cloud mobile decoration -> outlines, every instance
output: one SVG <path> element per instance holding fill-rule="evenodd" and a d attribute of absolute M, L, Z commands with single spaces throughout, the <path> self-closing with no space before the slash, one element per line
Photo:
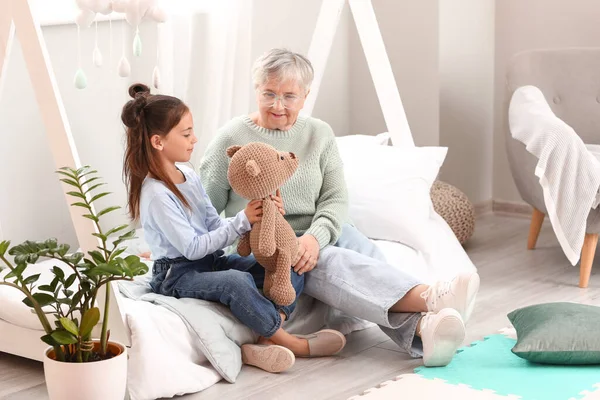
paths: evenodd
<path fill-rule="evenodd" d="M 168 18 L 166 11 L 158 4 L 157 0 L 75 0 L 79 10 L 76 16 L 78 42 L 77 40 L 78 64 L 74 78 L 74 84 L 76 88 L 83 89 L 87 87 L 87 78 L 81 64 L 81 53 L 80 30 L 89 28 L 95 22 L 95 45 L 92 52 L 93 64 L 100 69 L 104 63 L 102 52 L 98 44 L 98 32 L 96 16 L 100 14 L 109 16 L 110 29 L 109 67 L 112 68 L 112 17 L 113 13 L 123 14 L 127 24 L 135 30 L 132 46 L 132 55 L 138 57 L 142 55 L 142 40 L 139 33 L 139 26 L 142 21 L 149 20 L 159 24 L 166 22 Z M 122 38 L 122 54 L 117 67 L 117 72 L 120 77 L 128 77 L 131 72 L 131 66 L 126 54 L 126 32 L 127 26 L 123 23 Z M 158 67 L 159 55 L 157 50 L 157 62 L 152 74 L 152 80 L 154 87 L 158 89 L 160 84 L 160 72 Z"/>

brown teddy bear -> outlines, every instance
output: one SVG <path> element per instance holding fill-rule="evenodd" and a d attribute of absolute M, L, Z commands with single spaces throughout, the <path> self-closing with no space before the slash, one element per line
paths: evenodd
<path fill-rule="evenodd" d="M 227 154 L 231 159 L 228 170 L 228 178 L 230 185 L 235 192 L 242 197 L 249 200 L 262 199 L 262 220 L 254 224 L 251 231 L 243 235 L 238 245 L 238 253 L 242 256 L 248 256 L 252 251 L 257 261 L 266 269 L 263 291 L 265 295 L 278 305 L 291 305 L 297 296 L 291 282 L 291 266 L 297 262 L 298 242 L 294 231 L 280 213 L 270 197 L 280 187 L 293 175 L 298 166 L 298 160 L 293 153 L 279 152 L 271 146 L 263 143 L 253 142 L 242 146 L 232 146 L 227 149 Z"/>

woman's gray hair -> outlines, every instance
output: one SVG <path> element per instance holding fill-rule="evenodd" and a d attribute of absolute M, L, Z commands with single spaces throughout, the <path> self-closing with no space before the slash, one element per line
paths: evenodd
<path fill-rule="evenodd" d="M 253 81 L 255 89 L 267 82 L 270 78 L 280 81 L 291 79 L 295 79 L 300 86 L 304 88 L 307 93 L 310 88 L 314 77 L 314 71 L 311 62 L 305 57 L 297 53 L 284 49 L 272 49 L 264 54 L 255 61 L 253 68 Z"/>

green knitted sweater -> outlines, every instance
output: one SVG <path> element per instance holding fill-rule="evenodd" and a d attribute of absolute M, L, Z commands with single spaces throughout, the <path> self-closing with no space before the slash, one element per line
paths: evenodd
<path fill-rule="evenodd" d="M 261 142 L 269 144 L 280 151 L 292 152 L 299 158 L 299 166 L 293 177 L 280 189 L 286 213 L 285 218 L 297 234 L 311 233 L 317 240 L 321 248 L 336 242 L 341 232 L 341 226 L 347 219 L 348 200 L 343 168 L 332 129 L 327 123 L 312 117 L 299 116 L 295 124 L 288 131 L 271 130 L 260 127 L 253 122 L 249 116 L 241 116 L 233 119 L 220 129 L 217 135 L 207 148 L 199 169 L 202 182 L 214 206 L 220 214 L 224 209 L 227 217 L 233 216 L 245 207 L 248 201 L 239 196 L 231 190 L 227 177 L 229 159 L 226 154 L 226 149 L 233 145 L 242 145 L 252 142 Z"/>

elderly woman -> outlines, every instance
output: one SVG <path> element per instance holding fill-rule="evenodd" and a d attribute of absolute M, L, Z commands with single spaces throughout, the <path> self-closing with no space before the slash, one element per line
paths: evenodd
<path fill-rule="evenodd" d="M 472 311 L 479 286 L 479 276 L 474 272 L 460 275 L 451 282 L 439 282 L 429 286 L 394 267 L 388 265 L 376 247 L 350 224 L 347 218 L 348 201 L 342 164 L 331 127 L 319 119 L 299 115 L 309 91 L 313 78 L 313 69 L 309 60 L 301 55 L 286 50 L 274 49 L 261 56 L 254 64 L 253 76 L 258 112 L 234 118 L 222 128 L 209 146 L 200 167 L 201 178 L 213 204 L 219 212 L 225 210 L 226 216 L 232 216 L 244 208 L 247 202 L 231 190 L 227 180 L 228 160 L 226 150 L 229 146 L 258 141 L 269 144 L 280 151 L 296 153 L 300 163 L 296 173 L 280 190 L 285 199 L 285 217 L 299 237 L 299 261 L 293 268 L 300 274 L 306 273 L 305 293 L 352 316 L 375 322 L 402 348 L 414 357 L 422 357 L 426 366 L 442 366 L 449 363 L 465 336 L 464 324 Z"/>

